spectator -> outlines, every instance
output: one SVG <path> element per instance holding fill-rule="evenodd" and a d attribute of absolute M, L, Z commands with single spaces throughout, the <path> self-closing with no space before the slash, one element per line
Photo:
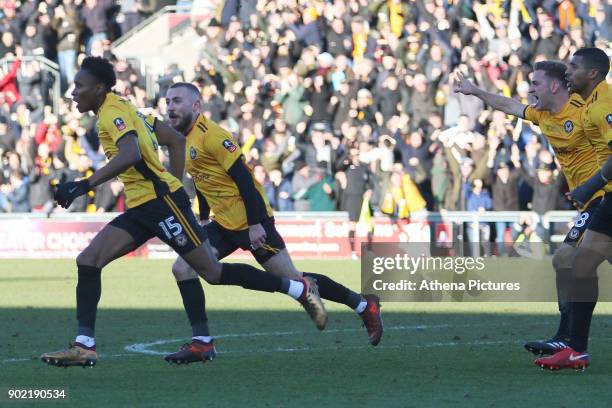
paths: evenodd
<path fill-rule="evenodd" d="M 10 176 L 10 182 L 7 191 L 7 200 L 13 213 L 25 213 L 30 212 L 30 209 L 28 193 L 28 179 L 19 171 L 13 171 Z"/>
<path fill-rule="evenodd" d="M 457 68 L 485 88 L 529 103 L 528 80 L 533 62 L 546 58 L 567 60 L 579 47 L 596 45 L 610 53 L 609 4 L 598 0 L 546 2 L 541 0 L 460 2 L 379 0 L 340 0 L 303 4 L 274 1 L 237 0 L 227 1 L 218 21 L 209 3 L 197 1 L 190 16 L 191 25 L 173 27 L 179 39 L 184 29 L 201 38 L 193 44 L 201 50 L 193 67 L 178 66 L 169 60 L 157 82 L 158 93 L 142 75 L 141 62 L 114 58 L 110 43 L 118 36 L 118 23 L 126 30 L 139 20 L 138 2 L 106 0 L 23 1 L 1 0 L 0 51 L 7 56 L 0 72 L 0 147 L 4 158 L 18 162 L 31 184 L 30 198 L 41 196 L 36 155 L 40 145 L 51 151 L 50 178 L 72 176 L 84 152 L 97 168 L 107 159 L 100 152 L 94 119 L 77 113 L 67 98 L 52 91 L 49 72 L 39 59 L 43 56 L 59 62 L 62 92 L 69 88 L 78 60 L 88 52 L 114 59 L 118 80 L 115 90 L 141 108 L 153 106 L 156 114 L 165 115 L 163 95 L 168 85 L 180 77 L 200 84 L 204 114 L 237 133 L 250 164 L 263 166 L 268 193 L 276 199 L 276 207 L 293 208 L 292 195 L 298 193 L 297 208 L 307 208 L 306 200 L 299 201 L 299 191 L 315 178 L 319 162 L 325 162 L 338 208 L 347 208 L 346 158 L 351 147 L 356 145 L 363 164 L 376 178 L 370 203 L 381 204 L 394 166 L 401 162 L 432 210 L 464 209 L 475 178 L 497 183 L 514 150 L 518 149 L 522 175 L 519 182 L 519 208 L 549 208 L 528 185 L 552 159 L 537 127 L 522 121 L 510 122 L 501 112 L 488 112 L 480 100 L 451 92 L 450 72 Z M 121 189 L 107 189 L 88 199 L 85 208 L 106 211 L 121 207 Z M 295 168 L 296 161 L 304 161 L 313 173 L 300 181 Z M 8 185 L 13 168 L 3 162 L 2 183 Z M 398 142 L 395 153 L 388 148 L 389 136 Z M 495 206 L 500 208 L 495 185 L 491 185 Z M 552 189 L 558 188 L 563 177 L 554 177 Z M 300 188 L 295 192 L 289 187 L 294 178 Z M 40 208 L 40 198 L 30 207 Z M 22 47 L 27 57 L 21 61 Z"/>
<path fill-rule="evenodd" d="M 54 18 L 52 21 L 52 28 L 56 31 L 58 40 L 57 48 L 58 54 L 58 59 L 62 82 L 62 90 L 65 91 L 72 82 L 76 72 L 76 60 L 79 42 L 81 28 L 77 10 L 70 0 L 62 4 L 58 5 L 54 10 Z"/>
<path fill-rule="evenodd" d="M 336 207 L 336 203 L 333 192 L 334 190 L 334 180 L 328 173 L 328 162 L 320 162 L 315 169 L 315 183 L 309 187 L 303 197 L 304 199 L 308 200 L 309 207 L 309 211 L 334 211 Z"/>
<path fill-rule="evenodd" d="M 468 193 L 467 202 L 467 211 L 480 213 L 481 214 L 492 209 L 494 204 L 488 191 L 484 189 L 484 183 L 482 179 L 474 179 L 472 183 L 471 189 Z M 483 222 L 478 223 L 480 238 L 477 240 L 475 235 L 474 224 L 468 222 L 467 233 L 469 242 L 478 242 L 482 243 L 488 253 L 488 243 L 490 239 L 490 227 L 489 223 Z"/>
<path fill-rule="evenodd" d="M 266 189 L 266 192 L 269 200 L 274 209 L 278 211 L 293 211 L 294 207 L 292 199 L 292 191 L 291 182 L 288 180 L 283 178 L 280 170 L 272 170 L 269 174 L 269 181 L 268 183 L 270 188 Z"/>
<path fill-rule="evenodd" d="M 2 97 L 3 101 L 7 103 L 9 107 L 21 99 L 18 86 L 16 79 L 17 79 L 17 73 L 21 64 L 21 49 L 18 47 L 16 51 L 17 58 L 12 63 L 9 70 L 5 72 L 0 71 L 0 96 Z"/>
<path fill-rule="evenodd" d="M 81 15 L 84 22 L 84 26 L 85 30 L 84 35 L 86 39 L 85 44 L 86 53 L 89 54 L 91 51 L 93 43 L 100 40 L 107 40 L 109 37 L 108 30 L 111 23 L 110 16 L 110 11 L 115 5 L 115 0 L 86 0 L 81 10 Z"/>

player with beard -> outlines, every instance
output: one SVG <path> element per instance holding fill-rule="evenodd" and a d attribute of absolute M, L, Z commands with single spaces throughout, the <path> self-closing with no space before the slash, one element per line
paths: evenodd
<path fill-rule="evenodd" d="M 381 338 L 383 330 L 379 300 L 375 295 L 363 296 L 343 286 L 324 275 L 299 272 L 293 264 L 282 238 L 275 227 L 273 213 L 260 183 L 255 180 L 251 170 L 245 162 L 242 152 L 230 133 L 201 113 L 200 91 L 193 85 L 188 83 L 175 83 L 168 90 L 166 96 L 169 120 L 172 127 L 186 136 L 186 168 L 193 178 L 200 208 L 200 218 L 206 222 L 212 209 L 213 219 L 204 226 L 212 246 L 221 260 L 240 248 L 250 251 L 259 264 L 273 275 L 294 279 L 311 278 L 316 281 L 322 298 L 344 304 L 356 311 L 364 322 L 371 345 L 377 345 Z M 198 275 L 180 256 L 171 268 L 179 285 L 200 286 Z M 200 289 L 191 293 L 190 298 L 183 297 L 185 307 L 191 323 L 203 319 L 198 297 L 204 293 Z M 184 348 L 165 357 L 170 361 L 192 362 L 199 361 L 199 356 L 189 348 Z M 194 333 L 192 344 L 198 341 Z"/>

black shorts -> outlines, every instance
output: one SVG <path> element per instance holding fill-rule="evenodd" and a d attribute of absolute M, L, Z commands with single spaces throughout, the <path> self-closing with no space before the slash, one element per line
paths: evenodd
<path fill-rule="evenodd" d="M 238 231 L 234 231 L 226 229 L 214 221 L 204 226 L 207 235 L 210 243 L 219 253 L 218 258 L 222 259 L 234 252 L 239 248 L 250 251 L 259 264 L 263 264 L 287 246 L 275 227 L 274 218 L 270 217 L 260 222 L 266 233 L 266 241 L 263 247 L 253 250 L 251 248 L 251 243 L 248 229 Z"/>
<path fill-rule="evenodd" d="M 591 220 L 587 228 L 590 230 L 607 235 L 608 237 L 612 237 L 612 192 L 607 192 L 604 196 L 601 202 L 592 215 Z"/>
<path fill-rule="evenodd" d="M 179 254 L 185 254 L 198 247 L 206 240 L 206 232 L 198 223 L 191 209 L 191 203 L 184 189 L 180 188 L 173 193 L 150 201 L 126 211 L 112 220 L 109 225 L 126 230 L 133 238 L 139 247 L 155 235 L 171 247 Z"/>
<path fill-rule="evenodd" d="M 342 210 L 347 211 L 349 216 L 349 221 L 357 222 L 359 220 L 363 203 L 363 195 L 358 195 L 352 194 L 350 195 L 345 195 L 343 198 L 343 206 Z"/>
<path fill-rule="evenodd" d="M 575 221 L 573 226 L 568 233 L 565 238 L 564 243 L 574 247 L 578 245 L 582 238 L 587 228 L 591 229 L 590 228 L 594 215 L 599 207 L 601 202 L 601 198 L 597 198 L 590 203 L 579 215 Z"/>

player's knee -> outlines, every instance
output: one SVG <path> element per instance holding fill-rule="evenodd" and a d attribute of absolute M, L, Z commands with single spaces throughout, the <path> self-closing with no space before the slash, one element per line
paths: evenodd
<path fill-rule="evenodd" d="M 197 279 L 199 277 L 197 273 L 190 267 L 184 262 L 175 262 L 172 266 L 172 272 L 177 282 L 193 279 Z"/>
<path fill-rule="evenodd" d="M 206 282 L 212 285 L 217 285 L 221 283 L 222 265 L 220 262 L 215 259 L 211 259 L 206 262 L 199 265 L 197 269 L 197 274 L 203 278 Z"/>
<path fill-rule="evenodd" d="M 262 265 L 266 271 L 276 276 L 282 277 L 290 279 L 300 279 L 302 276 L 302 272 L 298 271 L 285 249 L 284 250 L 262 263 Z"/>
<path fill-rule="evenodd" d="M 604 256 L 593 250 L 588 248 L 578 248 L 572 263 L 572 273 L 575 278 L 586 278 L 595 277 L 597 274 L 597 268 L 602 263 L 605 258 Z"/>
<path fill-rule="evenodd" d="M 76 257 L 76 262 L 77 266 L 91 266 L 100 268 L 104 265 L 99 265 L 98 257 L 96 255 L 93 251 L 89 250 L 89 246 Z"/>
<path fill-rule="evenodd" d="M 553 267 L 558 274 L 560 271 L 571 268 L 573 260 L 575 253 L 575 248 L 562 248 L 554 253 L 552 261 Z"/>

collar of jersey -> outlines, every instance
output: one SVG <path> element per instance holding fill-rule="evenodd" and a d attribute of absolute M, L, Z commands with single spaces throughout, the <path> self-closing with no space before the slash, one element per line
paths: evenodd
<path fill-rule="evenodd" d="M 98 110 L 95 116 L 99 118 L 99 115 L 103 108 L 109 101 L 112 97 L 117 97 L 117 95 L 112 92 L 108 92 L 105 96 L 104 102 L 103 103 Z"/>
<path fill-rule="evenodd" d="M 201 113 L 199 113 L 191 128 L 188 131 L 185 137 L 187 138 L 191 135 L 192 131 L 198 122 L 199 120 L 200 122 L 200 117 L 204 118 L 204 115 Z"/>

